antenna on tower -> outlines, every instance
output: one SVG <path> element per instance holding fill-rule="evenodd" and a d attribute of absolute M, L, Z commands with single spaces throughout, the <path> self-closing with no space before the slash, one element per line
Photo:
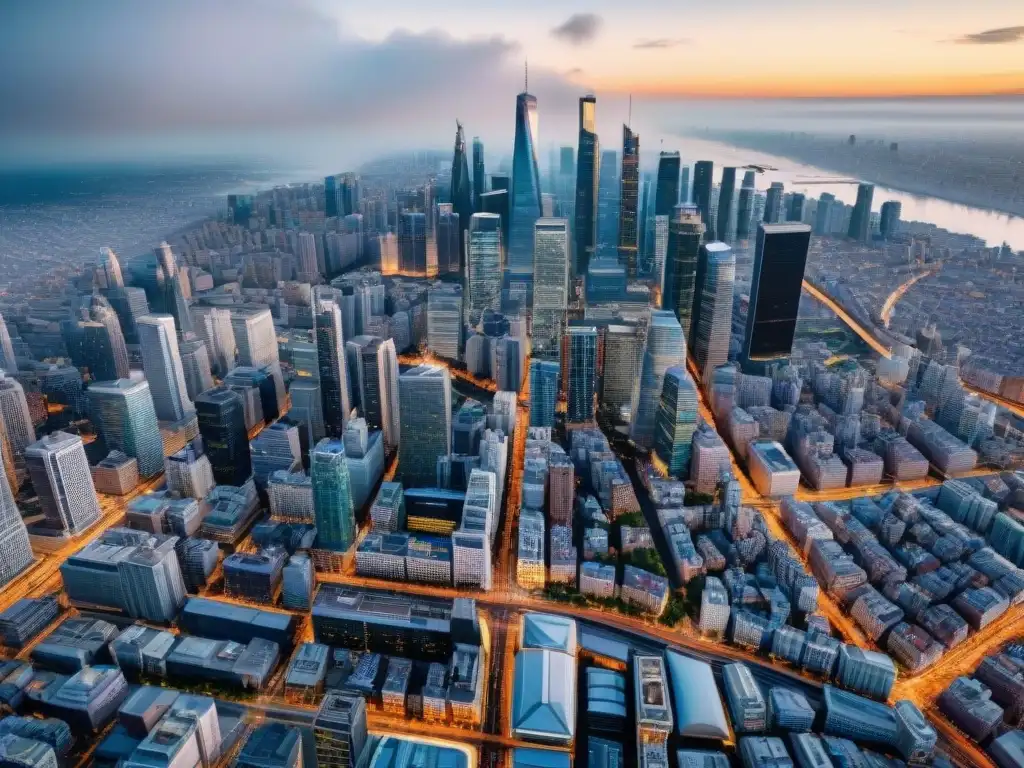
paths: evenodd
<path fill-rule="evenodd" d="M 528 59 L 524 59 L 524 92 L 528 92 Z"/>

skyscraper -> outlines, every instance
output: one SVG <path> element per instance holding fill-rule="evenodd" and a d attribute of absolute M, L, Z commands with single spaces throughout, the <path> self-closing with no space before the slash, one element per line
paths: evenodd
<path fill-rule="evenodd" d="M 602 407 L 610 409 L 616 414 L 624 407 L 632 408 L 634 391 L 638 384 L 644 347 L 644 333 L 646 329 L 642 326 L 616 323 L 609 325 L 604 329 L 604 362 L 601 380 L 600 402 Z"/>
<path fill-rule="evenodd" d="M 156 280 L 159 291 L 162 295 L 162 301 L 159 305 L 174 318 L 176 331 L 182 335 L 193 331 L 192 324 L 185 293 L 188 286 L 188 277 L 179 267 L 170 245 L 163 242 L 153 250 L 157 259 Z"/>
<path fill-rule="evenodd" d="M 398 246 L 399 270 L 403 273 L 414 275 L 425 275 L 427 271 L 427 221 L 424 213 L 415 211 L 402 211 L 399 216 L 398 223 Z"/>
<path fill-rule="evenodd" d="M 398 447 L 400 440 L 399 370 L 395 344 L 393 339 L 386 339 L 381 344 L 378 351 L 378 363 L 381 386 L 381 392 L 384 439 L 390 450 Z"/>
<path fill-rule="evenodd" d="M 464 131 L 461 123 L 457 122 L 457 127 L 451 175 L 450 201 L 454 212 L 458 217 L 459 227 L 459 269 L 450 271 L 461 272 L 461 265 L 465 260 L 465 233 L 468 228 L 470 218 L 473 213 L 473 191 L 469 172 L 469 168 Z M 441 267 L 442 272 L 449 271 Z"/>
<path fill-rule="evenodd" d="M 900 201 L 887 201 L 882 204 L 880 220 L 880 233 L 883 239 L 890 240 L 894 235 L 898 233 L 902 208 Z"/>
<path fill-rule="evenodd" d="M 460 360 L 462 355 L 463 305 L 462 286 L 437 282 L 428 290 L 427 317 L 427 343 L 430 350 L 440 357 L 456 361 Z"/>
<path fill-rule="evenodd" d="M 148 315 L 139 319 L 138 328 L 143 366 L 150 388 L 158 420 L 173 422 L 181 420 L 195 409 L 189 398 L 179 351 L 174 319 L 170 314 Z"/>
<path fill-rule="evenodd" d="M 850 220 L 848 236 L 852 239 L 865 243 L 869 241 L 871 232 L 870 227 L 871 212 L 873 201 L 874 185 L 863 183 L 858 186 L 857 197 Z"/>
<path fill-rule="evenodd" d="M 467 269 L 467 284 L 468 294 L 466 305 L 468 322 L 472 327 L 478 325 L 484 312 L 489 309 L 496 311 L 500 309 L 501 297 L 502 251 L 502 241 L 501 218 L 497 213 L 476 213 L 472 217 L 468 234 Z M 490 195 L 485 195 L 485 201 Z"/>
<path fill-rule="evenodd" d="M 717 239 L 723 241 L 727 239 L 733 202 L 736 192 L 736 167 L 724 167 L 719 195 L 719 201 L 717 217 Z"/>
<path fill-rule="evenodd" d="M 541 216 L 541 192 L 537 153 L 537 102 L 534 96 L 524 91 L 517 96 L 516 107 L 512 179 L 507 268 L 508 272 L 521 276 L 515 279 L 531 280 L 533 271 L 533 245 L 535 220 Z"/>
<path fill-rule="evenodd" d="M 91 298 L 88 310 L 90 321 L 81 324 L 86 363 L 94 380 L 108 380 L 114 378 L 126 378 L 129 374 L 129 365 L 126 345 L 118 317 L 106 299 L 98 294 L 94 294 Z"/>
<path fill-rule="evenodd" d="M 10 485 L 6 476 L 0 472 L 0 589 L 7 584 L 32 563 L 33 555 L 28 534 L 24 522 L 16 505 Z M 0 447 L 6 453 L 7 447 Z M 5 454 L 4 460 L 11 458 Z"/>
<path fill-rule="evenodd" d="M 306 379 L 299 379 L 292 382 L 289 389 L 292 404 L 289 415 L 305 423 L 307 430 L 308 444 L 313 445 L 325 436 L 326 432 L 323 419 L 323 406 L 319 384 L 316 380 Z"/>
<path fill-rule="evenodd" d="M 99 504 L 82 441 L 78 436 L 59 431 L 50 434 L 28 446 L 25 450 L 25 462 L 44 514 L 49 524 L 58 529 L 74 534 L 80 533 L 97 521 L 100 516 Z"/>
<path fill-rule="evenodd" d="M 763 224 L 759 226 L 756 245 L 743 351 L 743 360 L 761 362 L 787 358 L 792 350 L 804 273 L 810 241 L 810 226 L 794 223 L 773 225 Z"/>
<path fill-rule="evenodd" d="M 533 359 L 530 365 L 530 426 L 539 427 L 553 427 L 555 423 L 556 406 L 558 394 L 560 366 L 556 361 Z"/>
<path fill-rule="evenodd" d="M 461 274 L 465 257 L 462 252 L 465 248 L 462 226 L 462 217 L 450 209 L 452 204 L 439 204 L 436 219 L 436 230 L 435 239 L 437 248 L 438 274 Z"/>
<path fill-rule="evenodd" d="M 657 454 L 667 465 L 672 476 L 683 478 L 688 476 L 693 435 L 696 430 L 698 417 L 696 388 L 685 367 L 673 366 L 666 371 L 657 414 L 654 441 L 654 447 Z"/>
<path fill-rule="evenodd" d="M 494 190 L 481 195 L 481 212 L 498 215 L 500 220 L 502 252 L 507 253 L 508 244 L 509 198 L 508 190 Z"/>
<path fill-rule="evenodd" d="M 792 222 L 802 222 L 803 220 L 806 198 L 805 194 L 793 192 L 790 197 L 789 204 L 789 208 L 787 216 L 787 221 Z"/>
<path fill-rule="evenodd" d="M 339 438 L 328 437 L 318 443 L 311 452 L 311 476 L 318 548 L 341 552 L 347 551 L 354 542 L 356 527 L 351 482 L 343 441 Z"/>
<path fill-rule="evenodd" d="M 784 187 L 781 182 L 773 182 L 767 190 L 763 223 L 771 224 L 778 223 L 782 217 L 782 205 L 783 201 Z"/>
<path fill-rule="evenodd" d="M 662 151 L 659 155 L 654 216 L 670 216 L 679 202 L 679 189 L 681 162 L 679 151 L 669 152 Z"/>
<path fill-rule="evenodd" d="M 15 379 L 5 376 L 3 371 L 0 371 L 0 414 L 2 418 L 5 433 L 11 447 L 14 459 L 20 460 L 27 446 L 36 441 L 36 435 L 24 390 L 20 382 Z"/>
<path fill-rule="evenodd" d="M 361 764 L 361 757 L 367 742 L 367 718 L 365 701 L 359 696 L 352 696 L 334 692 L 328 692 L 322 701 L 313 723 L 313 732 L 316 750 L 316 761 L 320 768 L 358 768 Z"/>
<path fill-rule="evenodd" d="M 436 485 L 436 469 L 437 457 L 451 454 L 451 384 L 449 371 L 445 367 L 426 365 L 421 365 L 399 375 L 399 392 L 401 427 L 401 439 L 399 443 L 399 464 L 403 483 L 407 487 Z"/>
<path fill-rule="evenodd" d="M 335 176 L 326 176 L 324 184 L 325 192 L 325 218 L 333 218 L 339 215 L 337 180 Z"/>
<path fill-rule="evenodd" d="M 106 290 L 125 287 L 121 268 L 117 255 L 108 247 L 104 247 L 100 249 L 99 262 L 97 269 L 97 275 L 102 275 L 102 284 L 96 287 Z"/>
<path fill-rule="evenodd" d="M 326 300 L 318 300 L 318 306 L 314 319 L 324 423 L 328 436 L 339 437 L 343 434 L 351 409 L 349 397 L 350 388 L 344 346 L 341 314 L 338 306 L 334 301 Z"/>
<path fill-rule="evenodd" d="M 569 272 L 570 235 L 568 220 L 560 218 L 542 218 L 537 220 L 535 228 L 534 266 L 533 349 L 536 356 L 558 356 L 569 296 Z"/>
<path fill-rule="evenodd" d="M 267 309 L 237 309 L 231 311 L 231 322 L 237 349 L 237 365 L 243 366 L 260 367 L 280 362 L 278 342 L 271 311 Z"/>
<path fill-rule="evenodd" d="M 474 137 L 472 146 L 473 150 L 473 211 L 481 211 L 480 196 L 487 191 L 486 186 L 485 161 L 484 158 L 484 145 L 479 137 Z"/>
<path fill-rule="evenodd" d="M 620 190 L 618 157 L 616 150 L 604 150 L 601 154 L 599 166 L 599 175 L 597 223 L 597 242 L 596 251 L 599 256 L 614 254 L 618 241 L 619 197 Z"/>
<path fill-rule="evenodd" d="M 584 423 L 594 420 L 595 408 L 597 352 L 597 329 L 593 327 L 570 327 L 567 331 L 567 353 L 568 375 L 567 408 L 566 420 L 570 423 Z"/>
<path fill-rule="evenodd" d="M 737 216 L 737 222 L 736 239 L 741 240 L 748 239 L 750 235 L 754 203 L 754 197 L 756 193 L 755 184 L 755 172 L 751 170 L 745 172 L 739 194 Z"/>
<path fill-rule="evenodd" d="M 689 165 L 683 165 L 681 171 L 679 191 L 679 203 L 688 203 L 692 202 L 690 191 L 691 169 Z"/>
<path fill-rule="evenodd" d="M 655 424 L 665 373 L 672 366 L 686 366 L 686 338 L 679 321 L 671 311 L 653 311 L 643 360 L 640 382 L 634 393 L 635 405 L 632 409 L 633 417 L 630 436 L 637 445 L 646 448 L 651 448 L 654 442 Z"/>
<path fill-rule="evenodd" d="M 181 342 L 179 346 L 189 399 L 194 399 L 202 392 L 214 386 L 206 344 L 201 340 L 192 338 Z"/>
<path fill-rule="evenodd" d="M 691 327 L 692 352 L 702 380 L 709 383 L 715 368 L 728 362 L 735 276 L 735 257 L 726 243 L 714 242 L 702 246 L 698 268 L 698 276 Z"/>
<path fill-rule="evenodd" d="M 713 175 L 713 161 L 698 161 L 695 165 L 693 187 L 693 202 L 699 212 L 705 227 L 709 229 L 711 225 L 711 199 Z"/>
<path fill-rule="evenodd" d="M 696 205 L 680 204 L 675 209 L 669 224 L 668 241 L 664 267 L 664 284 L 662 290 L 662 309 L 673 312 L 683 328 L 685 338 L 690 332 L 698 256 L 705 228 Z"/>
<path fill-rule="evenodd" d="M 236 353 L 236 345 L 231 313 L 229 310 L 210 307 L 196 307 L 193 311 L 195 316 L 198 335 L 205 341 L 212 372 L 222 377 L 235 367 Z"/>
<path fill-rule="evenodd" d="M 597 243 L 597 209 L 600 162 L 599 143 L 596 131 L 596 96 L 587 95 L 579 99 L 579 126 L 575 194 L 575 261 L 573 272 L 575 276 L 586 276 L 589 263 L 594 254 Z"/>
<path fill-rule="evenodd" d="M 244 418 L 244 407 L 241 397 L 225 385 L 203 392 L 195 401 L 199 429 L 207 456 L 212 466 L 216 483 L 221 485 L 242 486 L 252 475 L 250 448 Z"/>
<path fill-rule="evenodd" d="M 637 267 L 639 240 L 639 136 L 633 132 L 629 126 L 623 124 L 623 149 L 620 179 L 618 241 L 619 261 L 627 268 L 627 277 L 634 280 L 637 276 Z"/>
<path fill-rule="evenodd" d="M 136 381 L 123 378 L 113 381 L 92 383 L 88 389 L 91 418 L 108 450 L 119 450 L 137 460 L 139 476 L 146 478 L 152 477 L 163 470 L 163 445 L 149 385 L 146 380 Z"/>
<path fill-rule="evenodd" d="M 0 369 L 10 373 L 17 372 L 18 369 L 12 341 L 4 318 L 0 314 Z"/>

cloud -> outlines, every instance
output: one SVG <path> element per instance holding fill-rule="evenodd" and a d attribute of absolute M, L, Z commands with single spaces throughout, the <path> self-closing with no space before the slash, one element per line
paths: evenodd
<path fill-rule="evenodd" d="M 592 42 L 596 37 L 602 24 L 602 20 L 600 16 L 590 13 L 572 14 L 565 22 L 551 30 L 550 34 L 554 37 L 575 46 L 581 46 Z"/>
<path fill-rule="evenodd" d="M 983 45 L 1015 43 L 1016 42 L 1024 41 L 1024 25 L 986 30 L 981 32 L 964 35 L 963 37 L 957 38 L 956 42 L 964 44 L 978 44 Z"/>
<path fill-rule="evenodd" d="M 663 49 L 672 48 L 687 44 L 690 40 L 683 38 L 657 38 L 653 39 L 645 39 L 636 41 L 633 46 L 634 49 Z"/>

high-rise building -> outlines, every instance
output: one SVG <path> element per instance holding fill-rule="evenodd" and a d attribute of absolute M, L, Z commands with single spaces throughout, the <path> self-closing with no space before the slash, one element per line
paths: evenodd
<path fill-rule="evenodd" d="M 472 326 L 477 326 L 486 310 L 499 311 L 501 302 L 502 268 L 502 219 L 497 213 L 475 213 L 472 217 L 468 234 L 467 267 L 467 286 L 468 296 L 466 304 L 468 323 Z"/>
<path fill-rule="evenodd" d="M 869 241 L 871 233 L 871 213 L 873 201 L 874 185 L 866 183 L 858 185 L 857 198 L 852 213 L 849 226 L 848 235 L 851 239 L 864 243 Z"/>
<path fill-rule="evenodd" d="M 2 315 L 0 315 L 0 369 L 10 373 L 18 372 L 17 363 L 13 345 L 7 325 Z"/>
<path fill-rule="evenodd" d="M 830 217 L 832 209 L 836 201 L 834 195 L 830 193 L 824 193 L 819 197 L 815 214 L 814 230 L 814 234 L 821 236 L 831 234 L 831 226 Z"/>
<path fill-rule="evenodd" d="M 736 167 L 725 167 L 722 174 L 717 215 L 717 239 L 722 241 L 726 240 L 734 198 L 736 193 Z"/>
<path fill-rule="evenodd" d="M 247 432 L 245 427 L 244 406 L 241 397 L 226 386 L 220 386 L 203 393 L 197 398 L 195 404 L 199 428 L 207 455 L 213 469 L 214 478 L 217 484 L 241 487 L 252 475 L 252 466 Z"/>
<path fill-rule="evenodd" d="M 811 229 L 807 224 L 761 224 L 758 229 L 743 351 L 743 360 L 760 362 L 785 358 L 791 354 L 795 333 L 804 273 L 809 246 Z"/>
<path fill-rule="evenodd" d="M 194 400 L 200 393 L 214 386 L 206 344 L 200 339 L 189 339 L 181 342 L 179 346 L 185 378 L 187 391 L 189 398 Z"/>
<path fill-rule="evenodd" d="M 597 245 L 597 211 L 600 158 L 599 142 L 596 131 L 596 96 L 587 95 L 579 99 L 579 131 L 577 155 L 575 201 L 575 262 L 573 266 L 573 276 L 585 276 Z"/>
<path fill-rule="evenodd" d="M 439 204 L 436 217 L 436 237 L 438 274 L 461 274 L 465 256 L 461 253 L 465 249 L 463 233 L 462 216 L 450 210 L 451 204 Z"/>
<path fill-rule="evenodd" d="M 413 211 L 401 211 L 398 220 L 398 247 L 399 271 L 406 274 L 425 276 L 427 270 L 427 218 L 423 212 Z"/>
<path fill-rule="evenodd" d="M 399 465 L 401 469 L 402 480 L 406 487 L 426 486 L 431 487 L 436 486 L 436 466 L 438 457 L 450 455 L 451 451 L 451 384 L 449 371 L 445 367 L 426 365 L 421 365 L 401 374 L 399 378 L 399 393 L 402 436 L 399 445 Z"/>
<path fill-rule="evenodd" d="M 341 439 L 328 437 L 318 443 L 311 452 L 311 476 L 318 548 L 341 552 L 347 551 L 354 542 L 356 527 L 350 475 L 346 459 L 344 443 Z"/>
<path fill-rule="evenodd" d="M 340 437 L 348 420 L 351 409 L 349 397 L 350 389 L 346 358 L 344 348 L 344 337 L 340 310 L 336 302 L 328 300 L 319 300 L 314 320 L 319 367 L 319 383 L 322 400 L 322 410 L 325 430 L 329 436 Z"/>
<path fill-rule="evenodd" d="M 80 533 L 99 519 L 100 509 L 81 437 L 58 431 L 50 434 L 28 446 L 25 450 L 25 462 L 43 511 L 49 523 L 56 528 L 74 534 Z"/>
<path fill-rule="evenodd" d="M 323 406 L 319 382 L 312 380 L 300 379 L 292 382 L 288 392 L 291 398 L 291 408 L 288 414 L 306 424 L 308 444 L 313 445 L 326 435 L 326 431 L 323 418 Z"/>
<path fill-rule="evenodd" d="M 640 151 L 639 136 L 633 132 L 629 126 L 623 124 L 623 148 L 620 180 L 618 241 L 619 261 L 626 267 L 628 279 L 636 279 L 638 266 L 637 267 L 640 228 L 639 209 L 639 157 Z"/>
<path fill-rule="evenodd" d="M 222 377 L 236 366 L 236 345 L 230 310 L 208 307 L 196 307 L 193 311 L 196 318 L 197 332 L 206 344 L 211 371 Z"/>
<path fill-rule="evenodd" d="M 507 268 L 509 274 L 522 275 L 525 280 L 532 279 L 533 263 L 534 226 L 542 211 L 540 178 L 537 155 L 537 102 L 534 96 L 524 91 L 517 96 L 511 189 Z"/>
<path fill-rule="evenodd" d="M 695 385 L 684 367 L 674 366 L 666 371 L 655 425 L 654 448 L 659 457 L 664 461 L 673 476 L 683 478 L 688 476 L 693 435 L 697 425 L 697 393 Z"/>
<path fill-rule="evenodd" d="M 500 221 L 500 240 L 502 247 L 502 253 L 507 253 L 508 243 L 509 211 L 510 200 L 507 189 L 489 191 L 481 195 L 481 206 L 479 212 L 497 215 Z M 505 268 L 503 263 L 501 269 Z"/>
<path fill-rule="evenodd" d="M 168 490 L 184 498 L 190 497 L 199 500 L 204 499 L 214 486 L 213 470 L 208 457 L 202 451 L 200 439 L 189 443 L 179 451 L 165 458 L 164 463 L 166 483 Z"/>
<path fill-rule="evenodd" d="M 902 204 L 898 201 L 887 201 L 882 204 L 880 219 L 880 235 L 885 240 L 890 240 L 899 232 L 900 219 L 902 211 Z"/>
<path fill-rule="evenodd" d="M 621 324 L 611 324 L 604 329 L 604 362 L 600 396 L 601 406 L 617 414 L 623 407 L 631 408 L 634 390 L 638 384 L 643 354 L 644 340 L 641 328 L 635 325 Z"/>
<path fill-rule="evenodd" d="M 698 211 L 705 228 L 711 232 L 711 201 L 714 166 L 712 161 L 698 161 L 694 167 L 694 175 L 692 200 Z"/>
<path fill-rule="evenodd" d="M 539 427 L 553 427 L 555 423 L 556 404 L 558 395 L 560 364 L 556 361 L 533 359 L 530 365 L 530 426 Z"/>
<path fill-rule="evenodd" d="M 469 172 L 469 166 L 464 132 L 461 123 L 457 122 L 457 126 L 451 175 L 450 201 L 454 214 L 458 217 L 459 229 L 458 246 L 459 250 L 458 269 L 448 269 L 449 265 L 439 266 L 441 271 L 461 272 L 461 266 L 465 260 L 465 233 L 474 210 L 472 182 Z"/>
<path fill-rule="evenodd" d="M 129 368 L 127 348 L 118 317 L 106 299 L 98 295 L 93 295 L 89 309 L 90 321 L 79 323 L 83 338 L 85 361 L 93 380 L 102 381 L 120 378 L 126 378 L 129 374 Z"/>
<path fill-rule="evenodd" d="M 733 252 L 725 243 L 715 242 L 702 246 L 698 268 L 698 276 L 693 307 L 694 314 L 691 326 L 692 352 L 702 380 L 709 382 L 715 368 L 728 362 L 736 265 Z"/>
<path fill-rule="evenodd" d="M 385 442 L 390 450 L 398 447 L 400 440 L 400 429 L 399 370 L 394 339 L 387 339 L 378 347 L 378 366 L 382 407 L 382 426 Z"/>
<path fill-rule="evenodd" d="M 767 190 L 763 223 L 772 224 L 780 222 L 782 218 L 782 209 L 784 190 L 784 185 L 780 182 L 773 182 Z"/>
<path fill-rule="evenodd" d="M 436 283 L 428 290 L 427 317 L 427 345 L 430 350 L 441 358 L 457 361 L 462 358 L 463 304 L 463 294 L 461 285 L 446 283 Z"/>
<path fill-rule="evenodd" d="M 323 699 L 313 722 L 313 734 L 315 743 L 317 764 L 322 768 L 357 768 L 363 764 L 361 760 L 368 741 L 366 705 L 362 697 L 333 692 L 328 692 Z"/>
<path fill-rule="evenodd" d="M 114 381 L 92 383 L 88 389 L 88 395 L 92 421 L 109 450 L 119 450 L 137 460 L 139 476 L 146 478 L 152 477 L 163 470 L 163 445 L 149 385 L 145 380 L 118 379 Z"/>
<path fill-rule="evenodd" d="M 655 197 L 654 216 L 671 216 L 679 202 L 679 188 L 681 161 L 679 152 L 668 152 L 662 151 L 659 156 Z"/>
<path fill-rule="evenodd" d="M 280 359 L 278 343 L 270 309 L 237 309 L 231 311 L 231 322 L 237 349 L 237 365 L 256 367 L 279 363 Z"/>
<path fill-rule="evenodd" d="M 6 585 L 33 562 L 33 554 L 25 524 L 15 503 L 11 487 L 5 474 L 0 472 L 0 588 Z M 0 446 L 0 450 L 4 451 L 6 460 L 6 446 Z"/>
<path fill-rule="evenodd" d="M 630 436 L 637 445 L 650 449 L 654 443 L 655 424 L 665 373 L 672 366 L 686 367 L 686 339 L 678 320 L 672 312 L 662 310 L 652 312 L 639 385 L 634 392 L 633 418 Z"/>
<path fill-rule="evenodd" d="M 121 267 L 118 258 L 113 250 L 108 247 L 104 247 L 100 249 L 99 263 L 96 272 L 97 277 L 101 277 L 99 288 L 104 289 L 124 288 L 124 282 Z"/>
<path fill-rule="evenodd" d="M 673 313 L 684 330 L 684 336 L 690 335 L 698 259 L 705 226 L 696 205 L 682 204 L 676 207 L 669 222 L 668 241 L 664 267 L 664 284 L 662 290 L 662 309 Z"/>
<path fill-rule="evenodd" d="M 179 351 L 174 319 L 170 314 L 142 316 L 138 322 L 138 329 L 143 366 L 152 396 L 158 420 L 173 422 L 179 421 L 195 410 L 189 398 Z"/>
<path fill-rule="evenodd" d="M 804 217 L 804 213 L 806 201 L 806 196 L 802 193 L 793 192 L 789 199 L 789 208 L 787 213 L 786 220 L 790 222 L 802 222 Z"/>
<path fill-rule="evenodd" d="M 534 354 L 538 356 L 558 356 L 569 298 L 570 250 L 570 235 L 568 219 L 556 218 L 539 218 L 535 226 L 533 331 L 532 337 Z"/>
<path fill-rule="evenodd" d="M 473 211 L 481 211 L 481 204 L 480 199 L 481 195 L 488 191 L 486 188 L 486 181 L 484 151 L 484 145 L 479 137 L 474 137 L 472 145 L 473 153 Z"/>
<path fill-rule="evenodd" d="M 571 327 L 566 331 L 567 343 L 568 383 L 567 400 L 567 414 L 566 418 L 569 423 L 580 423 L 589 422 L 594 419 L 595 409 L 597 350 L 598 333 L 596 327 Z"/>
<path fill-rule="evenodd" d="M 606 150 L 601 153 L 599 167 L 599 174 L 597 222 L 597 256 L 611 256 L 615 251 L 618 241 L 619 197 L 620 189 L 618 156 L 616 150 Z"/>
<path fill-rule="evenodd" d="M 336 218 L 339 214 L 337 178 L 334 175 L 325 177 L 324 185 L 325 191 L 325 214 L 326 218 Z"/>
<path fill-rule="evenodd" d="M 317 235 L 311 232 L 299 232 L 296 241 L 296 276 L 299 281 L 314 284 L 319 283 L 320 275 L 317 257 L 317 250 L 316 243 Z"/>
<path fill-rule="evenodd" d="M 36 440 L 35 430 L 24 390 L 20 382 L 15 379 L 5 376 L 3 371 L 0 371 L 0 416 L 2 420 L 5 433 L 13 454 L 12 459 L 19 459 L 24 454 L 25 448 Z"/>
<path fill-rule="evenodd" d="M 750 170 L 745 172 L 739 194 L 737 214 L 737 220 L 736 239 L 745 240 L 750 237 L 754 203 L 754 198 L 756 193 L 755 184 L 755 171 Z"/>

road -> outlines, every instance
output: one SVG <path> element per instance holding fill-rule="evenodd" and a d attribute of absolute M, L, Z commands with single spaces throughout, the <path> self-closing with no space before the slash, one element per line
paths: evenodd
<path fill-rule="evenodd" d="M 880 318 L 887 329 L 890 325 L 891 318 L 896 304 L 915 283 L 935 273 L 938 269 L 930 269 L 916 275 L 911 278 L 896 288 L 886 299 L 880 311 Z"/>

